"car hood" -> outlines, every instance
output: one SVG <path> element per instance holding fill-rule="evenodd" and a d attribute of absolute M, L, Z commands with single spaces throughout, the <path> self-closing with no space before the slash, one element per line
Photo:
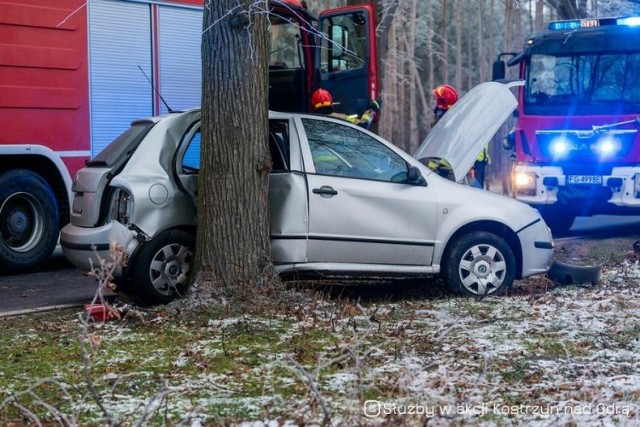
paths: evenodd
<path fill-rule="evenodd" d="M 414 155 L 415 159 L 438 158 L 447 160 L 452 167 L 455 179 L 458 182 L 471 168 L 478 155 L 516 108 L 518 102 L 510 89 L 515 86 L 522 85 L 521 81 L 506 83 L 488 82 L 477 85 L 458 101 L 438 122 L 424 140 Z"/>

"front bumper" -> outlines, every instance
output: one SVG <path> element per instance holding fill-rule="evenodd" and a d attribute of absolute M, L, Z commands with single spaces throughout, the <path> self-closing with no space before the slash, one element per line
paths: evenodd
<path fill-rule="evenodd" d="M 554 246 L 552 236 L 549 228 L 541 218 L 540 220 L 524 228 L 517 233 L 521 242 L 522 260 L 522 269 L 521 278 L 537 274 L 545 273 L 548 268 L 548 262 L 553 253 Z"/>
<path fill-rule="evenodd" d="M 61 231 L 60 238 L 60 243 L 64 256 L 77 268 L 84 272 L 89 272 L 94 268 L 99 266 L 102 260 L 109 262 L 113 259 L 110 254 L 110 248 L 114 245 L 120 245 L 128 254 L 132 254 L 139 244 L 136 238 L 136 233 L 120 223 L 116 221 L 112 221 L 104 226 L 90 228 L 80 227 L 70 224 L 66 225 Z M 121 274 L 121 269 L 116 269 L 115 278 Z"/>
<path fill-rule="evenodd" d="M 558 166 L 544 166 L 516 165 L 513 172 L 515 198 L 530 205 L 552 205 L 559 202 L 563 204 L 570 205 L 574 202 L 582 203 L 585 194 L 599 195 L 599 199 L 592 196 L 587 198 L 591 201 L 598 200 L 597 204 L 609 206 L 594 207 L 596 213 L 600 210 L 605 214 L 608 208 L 614 209 L 619 208 L 640 208 L 640 182 L 636 183 L 636 175 L 640 176 L 640 167 L 631 166 L 613 167 L 610 174 L 600 175 L 595 171 L 591 176 L 600 178 L 600 183 L 569 184 L 569 179 L 562 167 Z M 527 185 L 519 186 L 515 183 L 517 174 L 523 174 L 533 179 Z"/>

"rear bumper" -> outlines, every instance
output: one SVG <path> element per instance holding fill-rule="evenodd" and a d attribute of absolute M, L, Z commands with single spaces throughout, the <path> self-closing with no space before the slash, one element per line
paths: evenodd
<path fill-rule="evenodd" d="M 118 222 L 113 221 L 108 224 L 103 226 L 90 228 L 80 227 L 70 224 L 66 225 L 61 231 L 60 238 L 60 243 L 64 256 L 77 268 L 84 272 L 89 272 L 94 268 L 99 266 L 102 260 L 109 262 L 113 260 L 110 254 L 110 248 L 117 245 L 123 248 L 127 253 L 132 254 L 139 242 L 135 239 L 136 233 Z M 116 269 L 115 275 L 116 279 L 121 273 L 121 269 Z"/>

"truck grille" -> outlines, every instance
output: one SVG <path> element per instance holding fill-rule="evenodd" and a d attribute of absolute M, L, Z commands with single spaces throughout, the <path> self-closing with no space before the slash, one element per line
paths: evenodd
<path fill-rule="evenodd" d="M 613 130 L 604 132 L 582 131 L 572 130 L 568 131 L 537 131 L 536 135 L 541 152 L 544 157 L 550 157 L 561 161 L 565 159 L 596 161 L 603 161 L 618 159 L 628 155 L 632 148 L 637 135 L 637 130 Z"/>

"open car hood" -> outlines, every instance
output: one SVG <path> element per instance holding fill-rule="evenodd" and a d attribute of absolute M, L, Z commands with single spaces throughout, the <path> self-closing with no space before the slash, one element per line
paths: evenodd
<path fill-rule="evenodd" d="M 517 100 L 511 90 L 512 87 L 522 85 L 522 80 L 508 83 L 492 82 L 485 82 L 474 87 L 451 108 L 442 117 L 427 136 L 414 155 L 415 159 L 438 158 L 447 160 L 452 167 L 456 182 L 464 177 L 472 167 L 478 155 L 515 109 L 517 105 Z"/>

